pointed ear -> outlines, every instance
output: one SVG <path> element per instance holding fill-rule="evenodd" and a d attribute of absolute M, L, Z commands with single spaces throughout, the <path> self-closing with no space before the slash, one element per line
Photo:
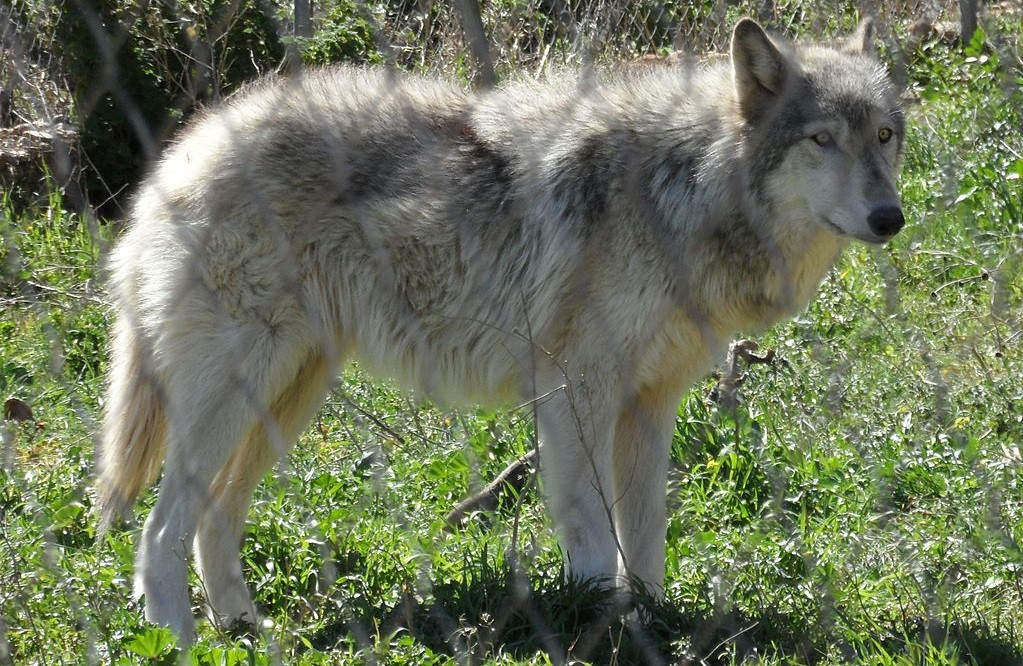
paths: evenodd
<path fill-rule="evenodd" d="M 748 122 L 758 118 L 782 93 L 786 83 L 788 63 L 786 57 L 771 40 L 761 26 L 750 18 L 743 18 L 734 28 L 731 45 L 731 55 L 735 90 L 741 113 Z"/>
<path fill-rule="evenodd" d="M 852 54 L 873 54 L 875 51 L 875 45 L 874 41 L 876 29 L 874 20 L 868 17 L 861 20 L 856 29 L 847 39 L 842 49 L 844 52 Z"/>

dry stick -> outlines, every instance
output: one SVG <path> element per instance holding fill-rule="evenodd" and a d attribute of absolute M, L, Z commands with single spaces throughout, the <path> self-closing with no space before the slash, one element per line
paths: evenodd
<path fill-rule="evenodd" d="M 477 511 L 490 511 L 496 508 L 502 496 L 510 491 L 520 494 L 536 471 L 537 449 L 533 448 L 507 466 L 495 479 L 474 494 L 458 503 L 447 515 L 445 520 L 451 528 L 462 525 L 470 514 Z"/>
<path fill-rule="evenodd" d="M 772 364 L 775 360 L 775 351 L 771 348 L 762 356 L 753 354 L 760 346 L 752 340 L 741 339 L 732 342 L 729 346 L 726 359 L 726 371 L 722 374 L 718 373 L 718 382 L 712 392 L 711 397 L 717 404 L 726 409 L 734 409 L 738 404 L 738 390 L 745 378 L 742 367 L 742 361 L 749 365 L 758 364 Z"/>
<path fill-rule="evenodd" d="M 343 401 L 349 406 L 354 409 L 361 415 L 371 421 L 388 436 L 392 438 L 400 445 L 404 445 L 405 441 L 404 437 L 371 412 L 360 405 L 353 399 L 343 391 L 339 391 L 338 394 Z"/>

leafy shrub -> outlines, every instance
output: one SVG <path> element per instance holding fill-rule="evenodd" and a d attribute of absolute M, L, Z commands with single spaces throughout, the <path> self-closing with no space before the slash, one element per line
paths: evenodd
<path fill-rule="evenodd" d="M 93 204 L 102 204 L 101 213 L 115 213 L 114 201 L 138 182 L 143 166 L 157 155 L 161 143 L 200 102 L 216 98 L 237 85 L 281 64 L 285 51 L 271 16 L 266 15 L 257 5 L 226 0 L 203 0 L 193 3 L 170 2 L 139 5 L 121 0 L 95 0 L 91 3 L 61 0 L 57 11 L 38 16 L 56 34 L 55 49 L 72 87 L 82 149 L 88 161 L 85 189 Z"/>
<path fill-rule="evenodd" d="M 60 11 L 53 14 L 58 55 L 71 86 L 80 132 L 80 146 L 92 168 L 85 180 L 85 190 L 94 202 L 103 202 L 133 182 L 145 159 L 156 153 L 151 137 L 162 135 L 173 123 L 170 113 L 172 99 L 143 53 L 133 47 L 139 17 L 130 14 L 114 0 L 98 0 L 89 4 L 63 0 L 58 6 Z"/>
<path fill-rule="evenodd" d="M 328 13 L 312 38 L 303 41 L 300 48 L 303 61 L 312 65 L 322 65 L 340 62 L 380 62 L 384 59 L 376 47 L 373 29 L 369 21 L 358 9 L 352 0 L 341 0 Z"/>

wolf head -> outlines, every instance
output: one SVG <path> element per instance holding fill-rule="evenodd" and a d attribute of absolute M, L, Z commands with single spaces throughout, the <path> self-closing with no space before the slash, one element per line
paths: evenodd
<path fill-rule="evenodd" d="M 897 92 L 883 67 L 873 56 L 873 25 L 866 20 L 846 42 L 833 46 L 792 46 L 772 40 L 756 22 L 745 18 L 735 26 L 731 47 L 735 97 L 743 125 L 750 180 L 760 199 L 775 210 L 791 217 L 793 224 L 818 225 L 838 236 L 858 239 L 870 243 L 883 243 L 894 236 L 905 224 L 895 185 L 904 136 L 904 123 Z"/>

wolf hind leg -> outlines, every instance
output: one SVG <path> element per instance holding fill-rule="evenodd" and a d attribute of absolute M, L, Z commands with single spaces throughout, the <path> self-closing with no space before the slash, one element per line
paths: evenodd
<path fill-rule="evenodd" d="M 227 627 L 242 623 L 252 625 L 258 619 L 250 592 L 243 578 L 240 554 L 247 514 L 253 491 L 275 462 L 286 455 L 304 427 L 321 405 L 338 364 L 329 362 L 324 354 L 316 353 L 306 360 L 291 383 L 277 397 L 270 406 L 266 421 L 257 425 L 223 468 L 210 489 L 210 502 L 200 519 L 195 544 L 197 567 L 208 600 L 210 618 L 215 623 Z"/>
<path fill-rule="evenodd" d="M 167 405 L 167 448 L 163 477 L 155 505 L 144 526 L 136 560 L 135 592 L 145 596 L 146 617 L 150 622 L 171 627 L 187 645 L 193 641 L 195 629 L 188 592 L 188 563 L 199 520 L 211 501 L 210 491 L 219 473 L 257 425 L 264 419 L 274 398 L 295 377 L 313 345 L 303 316 L 271 329 L 257 322 L 221 326 L 203 315 L 205 302 L 194 303 L 180 310 L 194 316 L 178 316 L 162 347 Z"/>

